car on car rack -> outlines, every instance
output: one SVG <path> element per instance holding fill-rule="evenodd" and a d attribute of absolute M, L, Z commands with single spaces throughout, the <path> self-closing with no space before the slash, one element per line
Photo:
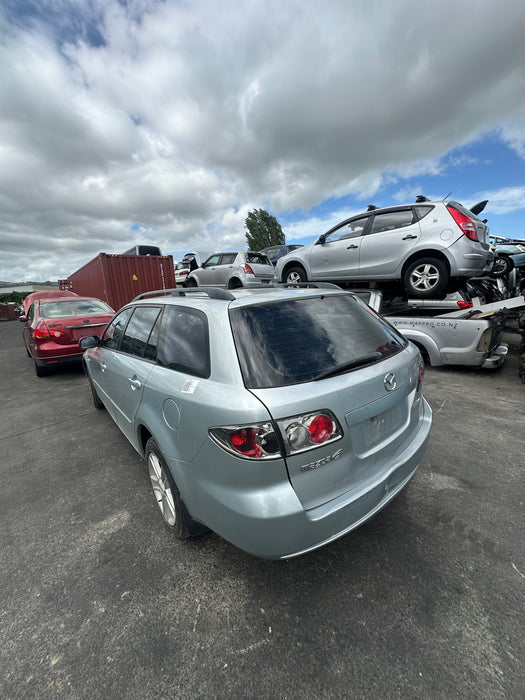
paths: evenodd
<path fill-rule="evenodd" d="M 475 215 L 480 205 L 467 209 L 457 202 L 431 201 L 421 195 L 414 204 L 383 208 L 370 205 L 368 211 L 348 218 L 320 236 L 315 242 L 293 251 L 278 260 L 275 269 L 276 280 L 280 282 L 323 281 L 352 283 L 361 286 L 366 282 L 379 282 L 403 286 L 408 297 L 433 298 L 442 293 L 459 289 L 469 277 L 478 276 L 491 269 L 494 256 L 488 241 L 488 226 Z"/>
<path fill-rule="evenodd" d="M 181 539 L 209 528 L 241 549 L 265 558 L 288 558 L 321 547 L 353 530 L 384 507 L 410 481 L 425 453 L 431 424 L 431 409 L 422 395 L 423 363 L 418 350 L 353 294 L 327 283 L 289 288 L 264 287 L 230 291 L 214 287 L 166 290 L 142 294 L 118 312 L 101 336 L 82 339 L 83 359 L 96 408 L 105 408 L 146 463 L 155 499 L 167 526 Z"/>

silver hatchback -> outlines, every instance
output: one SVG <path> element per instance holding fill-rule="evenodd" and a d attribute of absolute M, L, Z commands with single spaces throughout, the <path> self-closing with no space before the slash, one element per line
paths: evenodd
<path fill-rule="evenodd" d="M 454 291 L 460 288 L 467 278 L 480 275 L 491 270 L 494 257 L 488 241 L 488 227 L 474 213 L 457 202 L 429 201 L 424 199 L 414 204 L 379 209 L 371 206 L 367 212 L 349 218 L 319 237 L 315 242 L 292 252 L 279 259 L 275 269 L 276 279 L 281 282 L 322 281 L 344 282 L 391 281 L 401 282 L 409 297 L 431 298 L 446 291 Z"/>
<path fill-rule="evenodd" d="M 222 252 L 211 255 L 200 267 L 189 273 L 186 279 L 186 286 L 191 287 L 212 285 L 229 289 L 257 286 L 263 283 L 270 283 L 274 276 L 274 269 L 269 259 L 262 252 L 240 251 L 238 252 Z"/>
<path fill-rule="evenodd" d="M 268 288 L 230 292 L 215 288 L 172 290 L 171 296 L 143 295 L 119 311 L 100 338 L 83 339 L 84 363 L 96 407 L 105 407 L 130 442 L 145 459 L 155 498 L 167 526 L 182 539 L 208 528 L 249 553 L 268 558 L 288 558 L 316 549 L 348 533 L 379 511 L 410 481 L 425 453 L 431 424 L 431 411 L 422 394 L 423 364 L 418 350 L 354 295 L 329 284 L 303 288 Z"/>

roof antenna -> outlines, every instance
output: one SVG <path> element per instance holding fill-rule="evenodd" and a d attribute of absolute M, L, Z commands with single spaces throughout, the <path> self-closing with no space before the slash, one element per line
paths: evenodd
<path fill-rule="evenodd" d="M 367 211 L 372 211 L 377 209 L 380 208 L 372 204 L 369 204 L 367 208 Z"/>
<path fill-rule="evenodd" d="M 421 203 L 427 201 L 431 201 L 426 196 L 422 195 L 418 195 L 416 198 L 415 202 L 417 203 Z"/>
<path fill-rule="evenodd" d="M 443 199 L 442 202 L 443 200 L 443 202 L 447 200 L 448 198 L 452 193 L 453 192 L 449 192 Z"/>

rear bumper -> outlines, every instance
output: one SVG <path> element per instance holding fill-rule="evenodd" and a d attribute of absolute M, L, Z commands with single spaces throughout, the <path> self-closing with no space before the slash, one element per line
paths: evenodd
<path fill-rule="evenodd" d="M 400 492 L 413 476 L 425 453 L 430 433 L 432 410 L 423 397 L 419 428 L 408 444 L 394 455 L 390 467 L 358 490 L 343 494 L 329 502 L 307 511 L 303 508 L 292 487 L 287 479 L 261 490 L 236 488 L 234 498 L 231 489 L 225 490 L 212 483 L 200 481 L 198 493 L 182 495 L 192 514 L 221 536 L 238 547 L 254 555 L 271 559 L 283 559 L 297 556 L 321 547 L 341 537 L 362 524 L 382 509 Z"/>
<path fill-rule="evenodd" d="M 38 365 L 43 366 L 80 362 L 85 351 L 77 346 L 66 346 L 58 352 L 56 347 L 46 352 L 41 351 L 33 353 L 33 358 Z"/>
<path fill-rule="evenodd" d="M 242 281 L 243 287 L 247 288 L 254 287 L 259 287 L 263 284 L 268 286 L 274 279 L 273 277 L 264 279 L 260 278 L 248 279 L 246 276 Z"/>
<path fill-rule="evenodd" d="M 498 346 L 486 359 L 482 365 L 482 369 L 487 369 L 500 367 L 503 363 L 508 353 L 509 345 L 504 343 Z"/>

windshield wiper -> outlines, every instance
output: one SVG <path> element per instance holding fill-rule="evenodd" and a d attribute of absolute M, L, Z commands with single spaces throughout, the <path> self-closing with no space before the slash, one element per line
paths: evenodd
<path fill-rule="evenodd" d="M 314 380 L 315 381 L 341 374 L 357 367 L 376 362 L 383 357 L 382 353 L 376 351 L 357 358 L 353 360 L 326 371 L 315 377 Z"/>

